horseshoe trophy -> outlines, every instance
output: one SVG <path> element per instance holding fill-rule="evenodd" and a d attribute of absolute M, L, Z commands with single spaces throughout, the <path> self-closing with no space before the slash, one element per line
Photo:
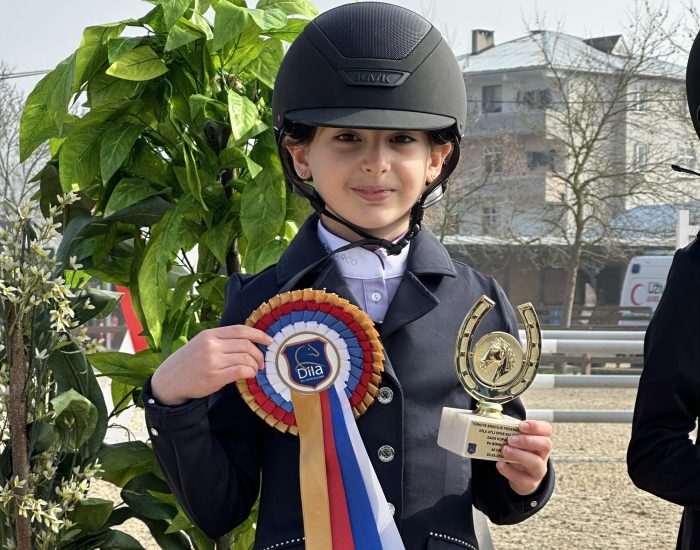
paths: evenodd
<path fill-rule="evenodd" d="M 518 434 L 520 420 L 502 414 L 502 405 L 514 399 L 525 391 L 533 381 L 539 365 L 541 350 L 541 332 L 537 316 L 531 302 L 516 307 L 525 329 L 526 343 L 525 350 L 516 338 L 505 332 L 492 332 L 485 335 L 472 345 L 475 331 L 482 319 L 494 306 L 496 302 L 483 295 L 466 316 L 460 329 L 456 345 L 455 364 L 458 378 L 467 393 L 476 400 L 477 408 L 473 411 L 447 407 L 443 408 L 438 438 L 438 445 L 461 456 L 496 461 L 506 461 L 501 451 L 509 435 Z"/>

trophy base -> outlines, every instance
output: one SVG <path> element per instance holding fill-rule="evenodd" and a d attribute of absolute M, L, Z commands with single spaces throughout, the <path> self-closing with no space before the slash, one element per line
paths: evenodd
<path fill-rule="evenodd" d="M 518 426 L 521 421 L 515 418 L 503 415 L 499 418 L 478 415 L 470 411 L 455 408 L 443 407 L 438 437 L 438 445 L 452 452 L 464 457 L 495 461 L 516 462 L 503 457 L 501 450 L 506 443 L 508 436 L 520 433 Z"/>

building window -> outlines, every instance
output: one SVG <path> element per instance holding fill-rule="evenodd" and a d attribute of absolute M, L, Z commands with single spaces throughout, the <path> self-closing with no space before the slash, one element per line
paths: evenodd
<path fill-rule="evenodd" d="M 553 167 L 555 155 L 555 151 L 551 150 L 549 151 L 530 151 L 526 152 L 527 165 L 530 170 L 534 170 L 542 166 L 552 169 Z"/>
<path fill-rule="evenodd" d="M 647 109 L 646 105 L 647 97 L 647 93 L 646 86 L 640 83 L 637 83 L 634 88 L 633 100 L 635 112 L 643 112 Z"/>
<path fill-rule="evenodd" d="M 493 85 L 491 86 L 484 86 L 482 89 L 482 104 L 484 113 L 493 113 L 502 112 L 502 89 L 501 85 Z"/>
<path fill-rule="evenodd" d="M 519 91 L 517 99 L 518 103 L 532 109 L 542 109 L 552 105 L 552 94 L 550 89 L 538 89 L 540 90 Z"/>
<path fill-rule="evenodd" d="M 485 172 L 487 175 L 494 174 L 499 174 L 503 173 L 503 152 L 500 150 L 486 150 L 484 157 L 484 162 Z"/>
<path fill-rule="evenodd" d="M 691 146 L 680 148 L 678 158 L 678 165 L 684 168 L 695 170 L 696 162 L 696 157 L 694 148 Z M 687 177 L 691 177 L 691 174 L 680 173 Z"/>
<path fill-rule="evenodd" d="M 636 172 L 642 172 L 646 169 L 647 165 L 648 155 L 648 148 L 646 144 L 637 144 L 635 147 L 634 160 L 634 164 Z"/>
<path fill-rule="evenodd" d="M 500 215 L 497 206 L 485 206 L 482 210 L 482 230 L 485 235 L 492 235 L 497 233 L 500 225 Z"/>

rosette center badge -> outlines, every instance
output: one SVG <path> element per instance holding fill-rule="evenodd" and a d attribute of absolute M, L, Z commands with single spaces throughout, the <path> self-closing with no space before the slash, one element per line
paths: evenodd
<path fill-rule="evenodd" d="M 277 355 L 277 361 L 278 371 L 285 383 L 291 388 L 304 393 L 322 391 L 331 386 L 334 382 L 339 370 L 340 358 L 338 351 L 333 344 L 320 335 L 309 332 L 302 332 L 286 340 L 282 345 Z"/>

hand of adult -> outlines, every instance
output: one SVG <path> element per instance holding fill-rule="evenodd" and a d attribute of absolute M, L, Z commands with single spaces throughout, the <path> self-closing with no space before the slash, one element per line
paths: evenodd
<path fill-rule="evenodd" d="M 264 364 L 263 354 L 255 344 L 270 345 L 273 341 L 268 335 L 257 329 L 244 325 L 234 325 L 204 330 L 185 345 L 166 359 L 154 373 L 151 383 L 153 395 L 163 405 L 179 405 L 190 399 L 204 397 L 210 395 L 229 383 L 239 380 L 254 377 Z"/>
<path fill-rule="evenodd" d="M 502 450 L 504 457 L 517 461 L 516 463 L 498 462 L 496 466 L 499 472 L 507 479 L 513 491 L 520 495 L 525 496 L 536 491 L 547 472 L 547 463 L 552 450 L 552 426 L 548 422 L 531 420 L 527 420 L 520 423 L 519 427 L 521 434 L 510 436 L 507 443 Z"/>

